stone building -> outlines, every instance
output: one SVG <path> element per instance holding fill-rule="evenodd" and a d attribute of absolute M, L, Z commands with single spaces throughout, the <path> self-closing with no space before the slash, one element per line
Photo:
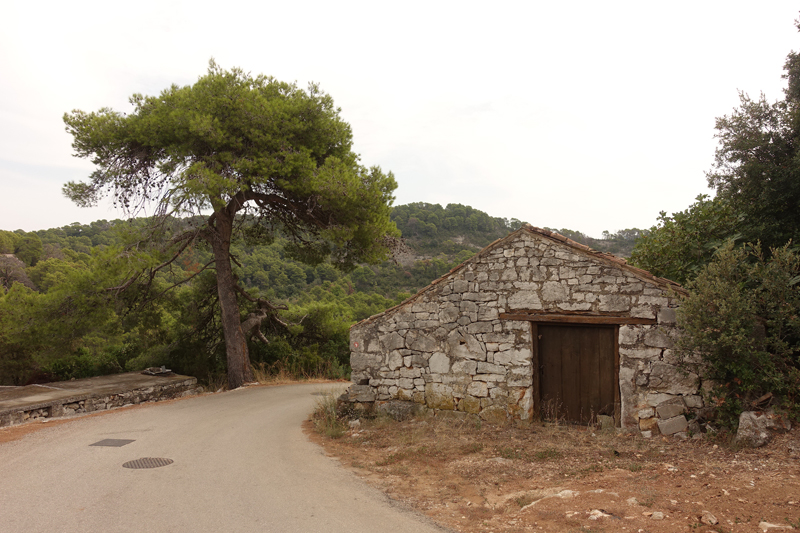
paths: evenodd
<path fill-rule="evenodd" d="M 475 415 L 494 423 L 529 421 L 542 415 L 589 423 L 598 415 L 612 416 L 617 427 L 638 428 L 646 432 L 674 433 L 686 429 L 685 411 L 703 407 L 697 374 L 679 370 L 672 348 L 676 333 L 675 310 L 681 286 L 629 265 L 613 255 L 601 253 L 549 231 L 527 226 L 492 244 L 403 303 L 353 326 L 350 331 L 352 384 L 345 398 L 355 404 L 378 406 L 403 401 L 458 416 Z"/>

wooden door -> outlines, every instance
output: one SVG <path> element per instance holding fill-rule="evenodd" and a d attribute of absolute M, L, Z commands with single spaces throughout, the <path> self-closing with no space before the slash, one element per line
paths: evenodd
<path fill-rule="evenodd" d="M 540 324 L 536 326 L 538 339 L 539 387 L 540 411 L 545 418 L 557 418 L 579 423 L 590 423 L 598 413 L 616 417 L 615 406 L 618 395 L 616 360 L 616 326 L 557 326 Z"/>

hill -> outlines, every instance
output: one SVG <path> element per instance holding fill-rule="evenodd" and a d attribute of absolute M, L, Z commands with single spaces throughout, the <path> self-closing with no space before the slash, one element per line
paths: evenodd
<path fill-rule="evenodd" d="M 160 365 L 209 381 L 224 372 L 225 361 L 213 275 L 207 269 L 212 253 L 201 244 L 194 245 L 166 270 L 150 279 L 142 278 L 125 290 L 113 289 L 128 275 L 154 261 L 140 235 L 147 227 L 147 219 L 102 221 L 32 232 L 0 231 L 0 254 L 14 254 L 21 262 L 8 260 L 5 289 L 0 289 L 0 385 L 25 383 L 32 380 L 67 379 Z M 414 203 L 395 207 L 391 216 L 404 236 L 407 251 L 396 260 L 377 265 L 362 265 L 344 273 L 328 263 L 309 265 L 294 259 L 285 240 L 278 236 L 268 245 L 252 245 L 245 236 L 232 245 L 239 282 L 250 294 L 289 308 L 270 315 L 263 338 L 253 337 L 250 346 L 251 362 L 269 371 L 285 371 L 296 375 L 323 374 L 338 378 L 347 374 L 349 366 L 349 327 L 354 323 L 396 305 L 497 239 L 520 227 L 524 221 L 494 217 L 466 205 Z M 596 240 L 576 231 L 561 229 L 559 233 L 600 250 L 627 255 L 640 230 L 625 230 Z"/>

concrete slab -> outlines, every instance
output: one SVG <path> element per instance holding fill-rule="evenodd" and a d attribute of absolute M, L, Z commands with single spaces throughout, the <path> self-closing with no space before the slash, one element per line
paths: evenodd
<path fill-rule="evenodd" d="M 182 375 L 145 375 L 138 372 L 132 372 L 85 379 L 0 389 L 0 427 L 19 423 L 32 418 L 51 418 L 79 412 L 89 412 L 129 404 L 135 404 L 146 401 L 176 397 L 196 388 L 196 378 Z"/>

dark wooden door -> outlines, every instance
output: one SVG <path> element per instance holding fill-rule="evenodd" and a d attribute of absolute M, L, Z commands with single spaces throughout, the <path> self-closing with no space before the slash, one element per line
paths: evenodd
<path fill-rule="evenodd" d="M 546 418 L 559 418 L 573 422 L 588 423 L 598 414 L 615 416 L 616 383 L 616 327 L 537 325 L 538 345 L 540 408 Z"/>

